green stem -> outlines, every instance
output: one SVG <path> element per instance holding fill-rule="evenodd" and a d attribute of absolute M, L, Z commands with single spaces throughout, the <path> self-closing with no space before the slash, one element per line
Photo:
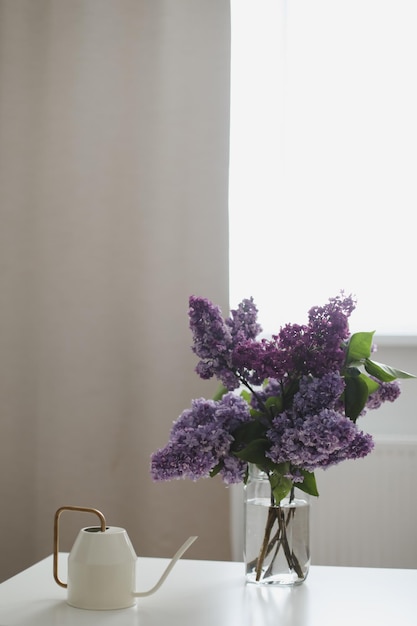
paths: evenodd
<path fill-rule="evenodd" d="M 273 507 L 269 507 L 267 521 L 265 529 L 264 537 L 260 552 L 256 564 L 256 581 L 260 580 L 262 573 L 262 568 L 265 558 L 268 553 L 269 540 L 273 526 L 275 522 L 275 512 Z"/>
<path fill-rule="evenodd" d="M 291 551 L 288 541 L 287 532 L 287 528 L 291 518 L 293 518 L 295 514 L 295 509 L 289 509 L 287 516 L 287 520 L 285 520 L 284 512 L 281 506 L 277 506 L 277 512 L 276 512 L 278 523 L 280 527 L 282 540 L 282 544 L 289 568 L 295 571 L 299 578 L 303 578 L 303 574 L 298 560 L 295 556 L 293 551 Z"/>
<path fill-rule="evenodd" d="M 266 577 L 272 573 L 273 565 L 281 547 L 282 546 L 289 568 L 296 572 L 297 576 L 302 579 L 304 576 L 299 562 L 294 552 L 290 550 L 287 533 L 287 529 L 295 514 L 295 508 L 290 508 L 285 519 L 284 509 L 279 505 L 269 507 L 263 540 L 259 554 L 256 560 L 256 581 L 260 580 L 262 576 L 262 568 L 266 558 L 275 546 L 275 550 L 270 564 L 264 575 Z M 276 520 L 278 528 L 271 540 L 271 533 Z"/>

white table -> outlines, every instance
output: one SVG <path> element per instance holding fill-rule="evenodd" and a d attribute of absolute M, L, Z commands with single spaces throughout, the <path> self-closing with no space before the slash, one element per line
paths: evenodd
<path fill-rule="evenodd" d="M 354 568 L 313 566 L 305 583 L 293 588 L 258 587 L 245 584 L 243 564 L 232 562 L 201 561 L 184 559 L 178 562 L 161 589 L 152 596 L 138 599 L 135 607 L 113 611 L 91 611 L 73 608 L 66 604 L 66 591 L 54 582 L 52 574 L 52 556 L 42 561 L 0 585 L 0 626 L 255 626 L 397 626 L 417 626 L 417 570 Z M 139 558 L 137 565 L 137 590 L 145 590 L 152 586 L 168 563 L 166 559 Z M 66 555 L 60 555 L 60 575 L 64 580 Z"/>

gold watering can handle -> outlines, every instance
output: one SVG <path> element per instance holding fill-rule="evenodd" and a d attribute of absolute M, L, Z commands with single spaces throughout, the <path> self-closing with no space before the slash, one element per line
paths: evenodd
<path fill-rule="evenodd" d="M 71 506 L 63 506 L 56 511 L 54 519 L 54 542 L 53 565 L 53 572 L 54 578 L 57 584 L 62 587 L 67 588 L 67 584 L 60 580 L 58 573 L 58 564 L 59 542 L 59 519 L 63 511 L 76 511 L 96 514 L 100 520 L 100 530 L 105 533 L 106 527 L 106 521 L 104 515 L 97 509 L 87 507 Z"/>

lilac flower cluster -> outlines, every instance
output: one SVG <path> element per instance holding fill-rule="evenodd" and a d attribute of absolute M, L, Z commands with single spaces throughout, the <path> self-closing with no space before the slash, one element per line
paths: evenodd
<path fill-rule="evenodd" d="M 356 459 L 367 455 L 373 448 L 372 437 L 358 430 L 357 426 L 347 418 L 336 411 L 328 409 L 322 409 L 318 414 L 307 416 L 297 428 L 292 419 L 283 414 L 274 419 L 273 426 L 267 433 L 273 445 L 265 454 L 276 464 L 288 462 L 294 467 L 287 476 L 297 482 L 296 477 L 298 468 L 312 472 L 320 467 L 324 469 L 348 459 Z"/>
<path fill-rule="evenodd" d="M 356 459 L 367 455 L 374 448 L 371 436 L 358 430 L 356 424 L 335 408 L 339 403 L 339 399 L 344 387 L 344 380 L 338 373 L 330 372 L 319 378 L 304 377 L 300 382 L 298 393 L 294 395 L 292 407 L 272 419 L 272 426 L 266 433 L 272 444 L 265 454 L 276 464 L 290 462 L 293 470 L 289 476 L 295 483 L 300 480 L 299 468 L 312 472 L 318 468 L 326 468 L 347 459 Z"/>
<path fill-rule="evenodd" d="M 379 387 L 374 393 L 370 395 L 366 405 L 366 408 L 370 410 L 374 410 L 378 408 L 385 402 L 394 402 L 399 396 L 401 392 L 400 386 L 398 381 L 394 381 L 387 383 L 379 383 Z"/>
<path fill-rule="evenodd" d="M 257 310 L 252 299 L 245 299 L 239 304 L 238 309 L 231 311 L 231 317 L 224 322 L 219 306 L 214 305 L 207 299 L 191 296 L 189 302 L 189 313 L 190 327 L 193 337 L 193 352 L 201 359 L 197 365 L 196 371 L 202 379 L 207 379 L 217 376 L 228 390 L 238 389 L 240 383 L 232 363 L 232 354 L 235 345 L 254 339 L 262 329 L 257 322 Z"/>
<path fill-rule="evenodd" d="M 345 355 L 343 343 L 349 335 L 347 319 L 354 308 L 354 300 L 350 297 L 339 296 L 332 299 L 325 306 L 312 308 L 309 312 L 309 325 L 287 324 L 269 341 L 264 340 L 260 342 L 237 346 L 234 352 L 234 364 L 238 369 L 244 367 L 248 370 L 254 370 L 249 380 L 257 385 L 267 378 L 274 378 L 282 380 L 291 376 L 300 376 L 304 374 L 310 374 L 319 376 L 331 370 L 339 371 L 343 363 Z"/>
<path fill-rule="evenodd" d="M 246 402 L 238 396 L 228 392 L 219 402 L 202 398 L 193 401 L 190 409 L 184 411 L 172 427 L 168 445 L 153 454 L 151 462 L 151 475 L 156 480 L 169 480 L 179 478 L 189 478 L 193 480 L 209 476 L 211 471 L 222 462 L 221 476 L 226 483 L 242 482 L 246 467 L 244 462 L 231 455 L 230 449 L 234 439 L 232 433 L 240 424 L 250 420 L 249 408 Z"/>
<path fill-rule="evenodd" d="M 366 337 L 357 338 L 354 355 L 349 362 L 349 332 L 348 319 L 355 307 L 353 298 L 342 293 L 323 306 L 310 308 L 307 325 L 287 324 L 270 340 L 257 338 L 262 329 L 257 321 L 257 309 L 252 298 L 243 300 L 227 319 L 223 319 L 221 310 L 207 299 L 191 296 L 189 303 L 189 317 L 193 340 L 192 349 L 199 359 L 196 370 L 202 379 L 217 377 L 226 390 L 220 400 L 194 400 L 190 409 L 186 410 L 173 425 L 168 445 L 152 454 L 151 471 L 154 480 L 167 480 L 187 477 L 195 480 L 218 473 L 227 484 L 245 480 L 248 462 L 268 471 L 279 471 L 285 465 L 285 477 L 290 478 L 293 484 L 304 481 L 306 472 L 312 473 L 318 468 L 327 468 L 342 461 L 366 456 L 373 448 L 372 436 L 357 429 L 356 418 L 370 409 L 377 409 L 383 402 L 396 400 L 401 390 L 397 382 L 384 378 L 384 371 L 375 363 L 369 362 L 379 379 L 362 372 L 357 366 L 358 357 L 365 368 L 371 351 L 362 345 Z M 364 389 L 376 389 L 364 397 Z M 243 389 L 240 396 L 235 392 L 239 387 Z"/>

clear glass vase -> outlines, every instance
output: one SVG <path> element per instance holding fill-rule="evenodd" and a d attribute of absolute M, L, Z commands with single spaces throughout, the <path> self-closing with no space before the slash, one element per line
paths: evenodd
<path fill-rule="evenodd" d="M 309 522 L 310 510 L 309 497 L 298 489 L 294 489 L 294 493 L 277 504 L 272 501 L 270 484 L 267 475 L 251 464 L 245 491 L 244 557 L 246 569 L 246 581 L 250 583 L 269 585 L 293 585 L 302 583 L 307 577 L 310 564 L 309 531 Z"/>

